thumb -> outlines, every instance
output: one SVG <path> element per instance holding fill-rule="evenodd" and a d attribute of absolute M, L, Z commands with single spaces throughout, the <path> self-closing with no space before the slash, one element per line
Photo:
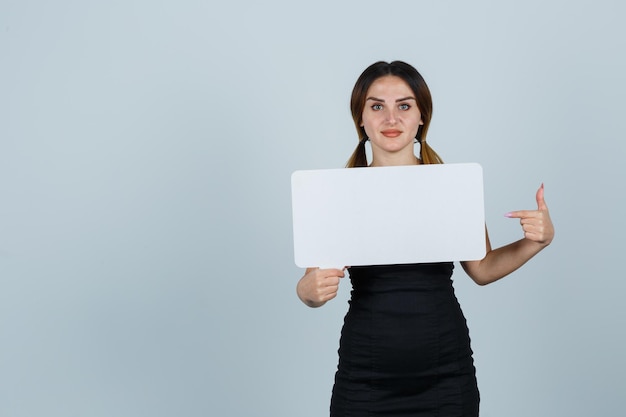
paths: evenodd
<path fill-rule="evenodd" d="M 542 183 L 536 194 L 536 198 L 538 210 L 547 210 L 547 206 L 544 199 L 544 184 Z"/>

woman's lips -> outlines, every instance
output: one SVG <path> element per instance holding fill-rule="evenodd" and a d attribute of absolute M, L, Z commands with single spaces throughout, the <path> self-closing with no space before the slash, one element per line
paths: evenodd
<path fill-rule="evenodd" d="M 402 132 L 402 131 L 394 129 L 389 129 L 387 130 L 380 131 L 385 137 L 394 138 L 399 136 Z"/>

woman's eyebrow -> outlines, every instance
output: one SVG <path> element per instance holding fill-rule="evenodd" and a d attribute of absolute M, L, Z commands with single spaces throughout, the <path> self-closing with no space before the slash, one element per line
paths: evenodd
<path fill-rule="evenodd" d="M 414 100 L 416 101 L 415 97 L 409 96 L 395 100 L 395 102 L 400 102 L 408 100 Z M 385 100 L 381 99 L 371 96 L 366 99 L 366 101 L 370 100 L 380 102 L 385 102 Z"/>

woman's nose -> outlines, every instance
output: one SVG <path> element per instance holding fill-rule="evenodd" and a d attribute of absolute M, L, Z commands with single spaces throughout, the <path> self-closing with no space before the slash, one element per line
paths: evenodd
<path fill-rule="evenodd" d="M 388 111 L 387 109 L 386 118 L 388 123 L 392 123 L 392 124 L 396 122 L 396 113 L 394 109 L 389 109 Z"/>

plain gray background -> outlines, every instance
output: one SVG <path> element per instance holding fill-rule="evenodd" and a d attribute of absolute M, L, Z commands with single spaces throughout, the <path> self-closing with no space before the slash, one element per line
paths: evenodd
<path fill-rule="evenodd" d="M 624 198 L 626 31 L 624 27 L 625 7 L 618 1 L 317 1 L 304 3 L 270 0 L 264 2 L 154 1 L 0 1 L 0 416 L 326 416 L 350 282 L 343 281 L 338 298 L 320 309 L 308 309 L 295 296 L 295 286 L 303 271 L 294 265 L 291 230 L 290 176 L 293 170 L 343 167 L 357 140 L 347 106 L 353 83 L 364 68 L 375 61 L 401 59 L 415 65 L 426 78 L 435 100 L 429 141 L 447 162 L 479 162 L 484 168 L 487 220 L 493 245 L 498 246 L 520 238 L 519 223 L 502 215 L 510 210 L 535 208 L 534 193 L 542 182 L 557 232 L 554 244 L 506 280 L 479 288 L 457 266 L 454 285 L 469 322 L 482 398 L 482 416 L 621 416 L 623 408 L 626 339 L 623 272 Z"/>

